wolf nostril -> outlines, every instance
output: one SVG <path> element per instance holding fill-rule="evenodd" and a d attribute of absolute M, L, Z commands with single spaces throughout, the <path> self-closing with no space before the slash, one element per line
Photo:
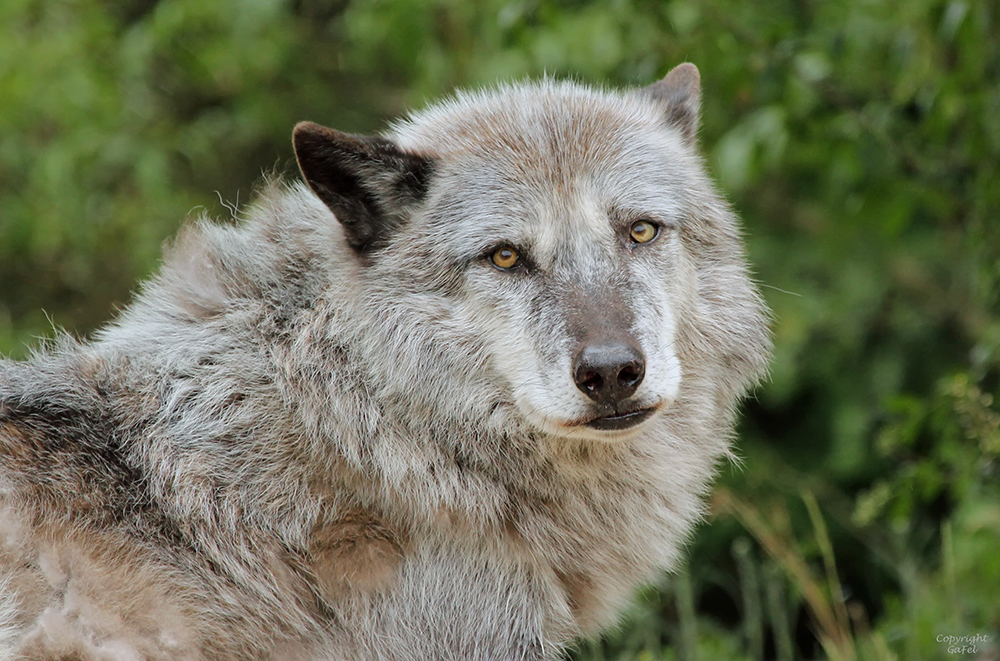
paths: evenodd
<path fill-rule="evenodd" d="M 596 402 L 615 405 L 634 394 L 644 378 L 644 358 L 637 348 L 626 344 L 587 345 L 577 354 L 573 364 L 574 380 L 579 390 Z"/>
<path fill-rule="evenodd" d="M 618 383 L 621 388 L 631 388 L 634 390 L 641 382 L 644 376 L 644 365 L 640 362 L 632 361 L 620 370 L 617 376 Z"/>
<path fill-rule="evenodd" d="M 578 385 L 585 389 L 588 393 L 600 391 L 603 387 L 604 383 L 604 379 L 600 375 L 593 371 L 588 371 L 584 373 L 582 380 L 578 382 Z"/>

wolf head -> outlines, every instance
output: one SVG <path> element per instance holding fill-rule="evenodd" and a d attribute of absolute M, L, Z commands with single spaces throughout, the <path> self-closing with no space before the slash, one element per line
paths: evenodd
<path fill-rule="evenodd" d="M 294 144 L 300 168 L 311 189 L 335 214 L 364 281 L 371 319 L 381 319 L 383 344 L 392 344 L 400 372 L 380 379 L 431 407 L 441 408 L 442 395 L 459 411 L 468 385 L 456 389 L 449 380 L 473 381 L 492 390 L 491 400 L 511 406 L 532 428 L 561 437 L 613 442 L 640 433 L 671 408 L 689 374 L 710 372 L 719 385 L 713 399 L 725 410 L 762 369 L 767 343 L 759 300 L 746 275 L 734 219 L 715 194 L 695 151 L 701 82 L 696 67 L 684 63 L 653 86 L 620 94 L 549 81 L 463 96 L 416 114 L 381 138 L 351 136 L 307 122 L 295 127 Z"/>

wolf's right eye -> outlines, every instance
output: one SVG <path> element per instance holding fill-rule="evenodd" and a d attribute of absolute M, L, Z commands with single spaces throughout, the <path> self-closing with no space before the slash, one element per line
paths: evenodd
<path fill-rule="evenodd" d="M 646 243 L 652 241 L 658 234 L 659 230 L 656 224 L 645 220 L 640 220 L 633 223 L 630 229 L 630 237 L 637 243 Z"/>
<path fill-rule="evenodd" d="M 520 262 L 520 257 L 516 250 L 508 246 L 504 246 L 497 249 L 492 253 L 491 258 L 492 263 L 499 268 L 504 269 L 510 269 L 516 266 Z"/>

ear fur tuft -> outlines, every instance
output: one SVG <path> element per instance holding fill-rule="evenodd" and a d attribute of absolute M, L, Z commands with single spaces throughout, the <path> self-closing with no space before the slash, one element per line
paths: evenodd
<path fill-rule="evenodd" d="M 404 222 L 407 209 L 422 200 L 426 194 L 433 162 L 421 156 L 402 151 L 394 142 L 379 138 L 346 134 L 311 122 L 301 122 L 293 130 L 293 145 L 300 170 L 311 189 L 334 213 L 344 228 L 349 244 L 359 253 L 366 252 L 385 240 L 391 231 Z"/>
<path fill-rule="evenodd" d="M 642 92 L 660 102 L 666 109 L 668 121 L 678 128 L 688 142 L 694 142 L 699 124 L 700 99 L 701 93 L 700 74 L 696 66 L 690 63 L 683 63 L 673 68 L 662 80 L 643 88 Z"/>

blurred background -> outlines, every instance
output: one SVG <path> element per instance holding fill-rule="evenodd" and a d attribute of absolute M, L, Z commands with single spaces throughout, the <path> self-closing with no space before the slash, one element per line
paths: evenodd
<path fill-rule="evenodd" d="M 769 380 L 743 410 L 739 466 L 724 466 L 708 522 L 699 530 L 682 571 L 644 590 L 620 628 L 573 651 L 576 659 L 997 659 L 1000 646 L 1000 320 L 1000 4 L 967 0 L 596 0 L 339 0 L 4 0 L 0 5 L 0 353 L 21 358 L 57 325 L 84 337 L 127 303 L 138 282 L 156 268 L 162 244 L 188 217 L 202 213 L 230 220 L 265 171 L 295 175 L 289 134 L 296 121 L 309 119 L 351 132 L 370 132 L 455 88 L 546 74 L 613 86 L 647 85 L 684 60 L 698 64 L 704 81 L 702 144 L 710 169 L 744 219 L 751 261 L 773 311 L 776 352 Z M 964 645 L 946 636 L 987 637 Z"/>

